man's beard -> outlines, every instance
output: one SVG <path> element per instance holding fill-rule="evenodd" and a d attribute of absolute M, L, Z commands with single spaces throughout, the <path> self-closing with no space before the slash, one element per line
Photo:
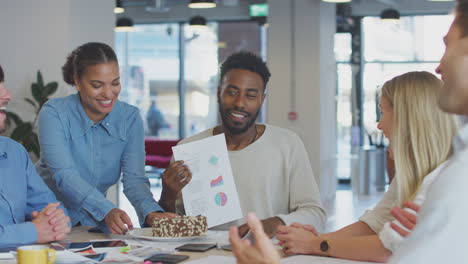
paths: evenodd
<path fill-rule="evenodd" d="M 0 127 L 0 135 L 4 134 L 7 131 L 9 127 L 9 123 L 10 123 L 8 119 L 6 118 L 7 119 L 3 120 L 3 125 L 4 126 Z"/>
<path fill-rule="evenodd" d="M 243 133 L 247 131 L 251 126 L 255 124 L 257 118 L 260 111 L 260 107 L 258 110 L 253 116 L 254 117 L 249 120 L 245 126 L 241 127 L 235 127 L 230 125 L 228 121 L 228 117 L 227 115 L 229 114 L 230 110 L 223 110 L 223 109 L 220 103 L 219 106 L 219 111 L 222 121 L 223 127 L 230 133 L 234 135 L 238 135 Z M 241 111 L 245 113 L 247 112 L 243 111 Z M 238 109 L 234 109 L 232 110 L 236 110 Z"/>
<path fill-rule="evenodd" d="M 7 127 L 5 123 L 3 127 L 0 127 L 0 135 L 1 135 L 7 131 Z"/>

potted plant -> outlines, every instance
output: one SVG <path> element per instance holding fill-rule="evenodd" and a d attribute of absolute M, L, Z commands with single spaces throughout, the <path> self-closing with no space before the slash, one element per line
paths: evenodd
<path fill-rule="evenodd" d="M 40 147 L 37 134 L 35 131 L 38 115 L 44 104 L 49 100 L 49 96 L 55 93 L 58 87 L 58 83 L 54 81 L 44 84 L 43 78 L 41 72 L 37 71 L 37 81 L 31 85 L 31 91 L 33 99 L 27 98 L 23 99 L 35 108 L 34 117 L 33 122 L 25 121 L 14 112 L 6 111 L 5 112 L 7 116 L 7 122 L 16 124 L 10 136 L 14 140 L 22 144 L 28 152 L 32 152 L 38 158 L 40 158 Z"/>

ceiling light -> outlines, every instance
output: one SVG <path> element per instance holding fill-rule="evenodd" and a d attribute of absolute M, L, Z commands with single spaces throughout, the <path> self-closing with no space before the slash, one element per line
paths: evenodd
<path fill-rule="evenodd" d="M 191 0 L 189 4 L 188 5 L 189 8 L 201 9 L 208 8 L 212 8 L 216 7 L 216 4 L 214 0 Z"/>
<path fill-rule="evenodd" d="M 206 18 L 196 15 L 198 16 L 191 17 L 189 21 L 189 25 L 192 27 L 206 27 L 207 23 L 207 22 Z"/>
<path fill-rule="evenodd" d="M 323 2 L 336 3 L 345 3 L 353 1 L 351 0 L 322 0 Z"/>
<path fill-rule="evenodd" d="M 122 5 L 121 0 L 117 0 L 116 3 L 116 5 L 114 9 L 114 13 L 116 13 L 116 14 L 125 12 L 125 10 Z"/>
<path fill-rule="evenodd" d="M 381 12 L 380 17 L 382 20 L 391 21 L 398 21 L 400 18 L 400 14 L 398 10 L 392 9 L 386 9 Z"/>
<path fill-rule="evenodd" d="M 132 31 L 133 29 L 133 25 L 134 25 L 133 21 L 129 18 L 119 18 L 116 23 L 116 26 L 115 31 L 118 32 L 125 32 Z"/>

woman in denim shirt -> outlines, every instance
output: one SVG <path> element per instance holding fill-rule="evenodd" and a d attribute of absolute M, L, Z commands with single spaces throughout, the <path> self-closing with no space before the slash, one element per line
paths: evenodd
<path fill-rule="evenodd" d="M 148 179 L 145 175 L 144 164 L 145 156 L 143 123 L 137 108 L 117 100 L 121 89 L 119 67 L 116 55 L 110 46 L 102 43 L 87 43 L 77 48 L 69 55 L 65 64 L 62 68 L 64 81 L 77 89 L 78 93 L 68 96 L 51 100 L 46 103 L 39 114 L 39 138 L 41 149 L 41 159 L 37 165 L 38 172 L 67 208 L 73 225 L 106 226 L 112 233 L 121 234 L 134 227 L 129 216 L 105 197 L 109 187 L 117 183 L 121 175 L 125 194 L 136 210 L 141 226 L 150 225 L 155 218 L 173 217 L 177 215 L 162 212 L 163 210 L 153 198 Z"/>

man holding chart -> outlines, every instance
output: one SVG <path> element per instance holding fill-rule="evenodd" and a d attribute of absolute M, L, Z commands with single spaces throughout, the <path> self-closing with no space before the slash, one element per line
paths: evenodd
<path fill-rule="evenodd" d="M 262 224 L 269 237 L 275 236 L 277 225 L 289 225 L 295 222 L 313 225 L 319 230 L 323 229 L 326 216 L 321 204 L 319 190 L 312 171 L 307 153 L 301 139 L 292 131 L 266 124 L 257 124 L 256 120 L 265 98 L 266 88 L 270 73 L 265 63 L 256 55 L 246 52 L 238 52 L 228 57 L 226 61 L 221 65 L 220 74 L 220 82 L 217 92 L 219 111 L 223 123 L 179 142 L 180 145 L 224 133 L 233 174 L 235 181 L 242 211 L 244 216 L 249 212 L 255 212 L 261 219 Z M 166 211 L 182 213 L 181 191 L 192 178 L 192 174 L 189 167 L 184 161 L 176 161 L 171 163 L 162 176 L 163 184 L 160 204 Z M 239 231 L 240 235 L 245 235 L 249 229 L 243 220 L 238 220 L 219 227 L 225 229 L 232 225 L 240 225 Z"/>

